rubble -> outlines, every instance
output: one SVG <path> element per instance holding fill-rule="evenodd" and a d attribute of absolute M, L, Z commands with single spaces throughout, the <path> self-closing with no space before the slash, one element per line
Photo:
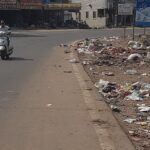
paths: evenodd
<path fill-rule="evenodd" d="M 130 138 L 133 142 L 137 150 L 146 150 L 145 147 L 150 150 L 150 36 L 141 36 L 137 37 L 135 41 L 132 41 L 130 37 L 125 40 L 117 36 L 111 37 L 104 37 L 98 38 L 86 39 L 78 43 L 76 49 L 80 59 L 84 67 L 86 72 L 88 73 L 99 92 L 110 107 L 113 112 L 119 112 L 114 114 L 123 126 L 128 132 Z"/>

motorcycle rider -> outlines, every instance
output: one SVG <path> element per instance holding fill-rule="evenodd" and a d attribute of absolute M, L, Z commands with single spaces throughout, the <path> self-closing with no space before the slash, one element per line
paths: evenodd
<path fill-rule="evenodd" d="M 9 29 L 10 28 L 6 25 L 5 24 L 5 23 L 2 19 L 0 22 L 0 31 L 8 31 Z"/>
<path fill-rule="evenodd" d="M 0 31 L 2 31 L 6 32 L 7 36 L 8 48 L 10 43 L 9 37 L 9 34 L 8 29 L 9 31 L 9 26 L 5 25 L 5 23 L 2 19 L 0 22 Z"/>

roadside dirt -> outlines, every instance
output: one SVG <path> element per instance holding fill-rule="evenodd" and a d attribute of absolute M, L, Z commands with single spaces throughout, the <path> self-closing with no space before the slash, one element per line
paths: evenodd
<path fill-rule="evenodd" d="M 128 86 L 132 86 L 133 83 L 144 83 L 149 85 L 150 81 L 150 62 L 145 59 L 146 57 L 148 50 L 141 50 L 131 49 L 127 49 L 130 38 L 125 40 L 116 38 L 115 40 L 109 42 L 105 40 L 99 40 L 99 43 L 108 44 L 114 48 L 109 51 L 107 49 L 103 52 L 99 52 L 102 48 L 97 46 L 91 47 L 90 51 L 82 52 L 77 50 L 83 48 L 83 42 L 79 43 L 75 48 L 78 52 L 78 56 L 85 70 L 91 79 L 94 84 L 101 79 L 105 81 L 109 81 L 109 83 L 115 83 L 119 88 L 122 87 L 131 88 Z M 136 148 L 136 150 L 150 150 L 150 123 L 149 121 L 150 111 L 139 112 L 138 107 L 142 105 L 143 106 L 150 106 L 150 92 L 148 89 L 147 97 L 140 101 L 134 100 L 125 100 L 125 96 L 129 95 L 130 90 L 125 91 L 121 91 L 119 96 L 113 95 L 118 93 L 107 92 L 105 93 L 100 93 L 103 95 L 103 99 L 110 107 L 115 105 L 115 110 L 113 107 L 112 110 L 114 115 L 125 132 Z M 126 61 L 126 58 L 130 55 L 136 53 L 141 54 L 144 59 L 131 61 Z M 130 123 L 125 121 L 125 119 L 136 119 Z M 104 124 L 106 123 L 101 121 L 97 120 L 98 124 Z M 86 39 L 84 42 L 90 41 Z"/>

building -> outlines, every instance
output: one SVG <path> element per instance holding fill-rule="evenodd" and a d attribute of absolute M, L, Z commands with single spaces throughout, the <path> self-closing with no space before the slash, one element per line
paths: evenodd
<path fill-rule="evenodd" d="M 135 0 L 73 0 L 73 2 L 81 2 L 81 9 L 80 14 L 73 14 L 73 18 L 77 21 L 81 21 L 84 22 L 92 28 L 97 28 L 110 27 L 123 26 L 124 24 L 124 20 L 123 19 L 125 18 L 126 25 L 132 25 L 133 23 L 134 16 L 132 15 L 125 15 L 127 16 L 118 15 L 118 4 L 122 4 L 127 3 L 131 4 L 133 7 L 134 9 L 135 4 Z"/>
<path fill-rule="evenodd" d="M 82 3 L 81 16 L 81 20 L 85 21 L 90 27 L 95 28 L 101 28 L 106 26 L 106 13 L 107 5 L 106 0 L 94 0 L 86 1 L 88 0 L 83 0 Z"/>
<path fill-rule="evenodd" d="M 107 16 L 107 20 L 106 22 L 107 26 L 112 27 L 125 26 L 129 26 L 133 25 L 135 15 L 134 17 L 134 11 L 136 3 L 136 0 L 107 0 L 107 4 L 108 8 L 107 13 L 108 18 Z M 132 8 L 133 12 L 132 15 L 120 15 L 118 12 L 118 5 L 120 5 L 121 4 L 129 4 Z"/>
<path fill-rule="evenodd" d="M 64 20 L 64 11 L 78 12 L 79 11 L 81 7 L 80 4 L 76 3 L 71 3 L 71 1 L 67 0 L 6 0 L 0 0 L 0 19 L 6 20 L 4 21 L 11 26 L 18 27 L 27 27 L 29 26 L 42 27 L 45 25 L 50 27 L 50 26 L 54 27 L 55 26 L 60 26 L 63 24 Z"/>
<path fill-rule="evenodd" d="M 73 14 L 73 18 L 77 21 L 86 23 L 89 27 L 94 28 L 101 28 L 106 26 L 106 17 L 107 1 L 105 0 L 80 0 L 81 4 L 81 9 L 79 14 Z M 73 0 L 75 1 L 77 0 Z M 79 0 L 78 1 L 79 3 Z"/>
<path fill-rule="evenodd" d="M 63 27 L 65 22 L 65 20 L 70 19 L 72 19 L 70 12 L 79 12 L 81 8 L 81 7 L 80 3 L 72 3 L 71 1 L 65 0 L 58 0 L 54 2 L 54 0 L 53 1 L 53 2 L 51 1 L 47 3 L 45 3 L 43 9 L 44 7 L 44 21 L 54 25 Z"/>
<path fill-rule="evenodd" d="M 0 0 L 0 19 L 6 20 L 5 21 L 8 25 L 9 23 L 9 26 L 17 27 L 21 27 L 25 25 L 36 24 L 41 20 L 42 16 L 41 12 L 42 8 L 42 1 L 40 0 L 6 0 Z"/>

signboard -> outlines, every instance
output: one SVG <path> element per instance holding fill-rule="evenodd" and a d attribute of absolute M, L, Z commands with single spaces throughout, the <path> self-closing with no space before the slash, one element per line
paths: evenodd
<path fill-rule="evenodd" d="M 16 4 L 16 1 L 18 0 L 0 0 L 0 4 Z"/>
<path fill-rule="evenodd" d="M 0 0 L 0 9 L 16 9 L 17 7 L 17 0 Z"/>
<path fill-rule="evenodd" d="M 42 1 L 40 0 L 20 0 L 21 8 L 24 9 L 41 9 L 42 7 Z"/>
<path fill-rule="evenodd" d="M 118 4 L 118 15 L 133 15 L 133 4 L 125 3 L 127 4 Z"/>
<path fill-rule="evenodd" d="M 135 25 L 137 26 L 146 27 L 150 27 L 150 0 L 137 0 L 136 9 L 136 16 Z"/>

